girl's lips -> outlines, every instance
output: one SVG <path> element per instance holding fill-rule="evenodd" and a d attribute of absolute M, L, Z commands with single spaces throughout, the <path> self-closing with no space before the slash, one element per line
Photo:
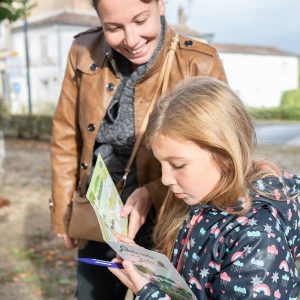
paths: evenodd
<path fill-rule="evenodd" d="M 181 199 L 186 198 L 186 194 L 182 193 L 174 193 L 175 197 Z"/>

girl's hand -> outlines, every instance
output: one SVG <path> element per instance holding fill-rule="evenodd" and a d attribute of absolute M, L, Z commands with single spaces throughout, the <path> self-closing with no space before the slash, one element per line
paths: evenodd
<path fill-rule="evenodd" d="M 125 285 L 135 294 L 137 294 L 146 284 L 150 282 L 147 278 L 142 275 L 136 270 L 131 262 L 127 261 L 123 261 L 119 259 L 116 258 L 111 261 L 114 262 L 122 262 L 124 269 L 107 268 L 117 277 L 118 277 L 121 282 Z"/>
<path fill-rule="evenodd" d="M 135 190 L 128 198 L 124 206 L 121 211 L 121 217 L 126 217 L 130 216 L 129 220 L 128 233 L 128 237 L 134 239 L 136 234 L 140 228 L 145 222 L 148 213 L 151 207 L 152 203 L 148 190 L 144 187 L 140 187 Z"/>

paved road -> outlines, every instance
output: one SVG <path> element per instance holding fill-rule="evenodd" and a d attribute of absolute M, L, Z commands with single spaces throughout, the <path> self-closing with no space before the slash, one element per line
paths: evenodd
<path fill-rule="evenodd" d="M 256 131 L 258 144 L 282 144 L 296 146 L 300 146 L 300 124 L 299 123 L 295 124 L 255 124 Z"/>

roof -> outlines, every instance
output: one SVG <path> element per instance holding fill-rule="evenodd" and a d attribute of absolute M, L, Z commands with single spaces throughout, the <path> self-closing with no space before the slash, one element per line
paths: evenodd
<path fill-rule="evenodd" d="M 211 41 L 213 38 L 214 34 L 210 33 L 201 33 L 197 31 L 193 30 L 187 26 L 175 25 L 170 25 L 171 28 L 176 32 L 184 36 L 196 39 L 202 41 Z"/>
<path fill-rule="evenodd" d="M 233 53 L 250 54 L 263 55 L 284 56 L 293 56 L 297 57 L 299 55 L 290 52 L 272 47 L 266 46 L 243 45 L 235 44 L 223 44 L 213 43 L 213 46 L 221 53 Z"/>
<path fill-rule="evenodd" d="M 57 24 L 81 26 L 95 27 L 100 25 L 100 21 L 97 15 L 85 13 L 78 12 L 73 10 L 61 10 L 53 13 L 53 12 L 49 14 L 45 14 L 40 16 L 29 17 L 28 22 L 29 26 L 35 26 L 48 25 Z M 15 22 L 13 28 L 18 28 L 23 26 L 23 22 Z"/>

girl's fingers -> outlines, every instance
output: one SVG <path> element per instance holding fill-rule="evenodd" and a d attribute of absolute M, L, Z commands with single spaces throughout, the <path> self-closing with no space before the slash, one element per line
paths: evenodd
<path fill-rule="evenodd" d="M 134 267 L 132 263 L 128 261 L 123 261 L 123 266 L 127 273 L 130 279 L 134 284 L 135 291 L 132 292 L 136 293 L 141 289 L 148 283 L 151 281 L 145 277 L 138 272 Z"/>
<path fill-rule="evenodd" d="M 135 285 L 134 284 L 131 280 L 130 277 L 125 269 L 108 268 L 108 270 L 112 273 L 126 286 L 135 293 L 136 291 Z"/>

